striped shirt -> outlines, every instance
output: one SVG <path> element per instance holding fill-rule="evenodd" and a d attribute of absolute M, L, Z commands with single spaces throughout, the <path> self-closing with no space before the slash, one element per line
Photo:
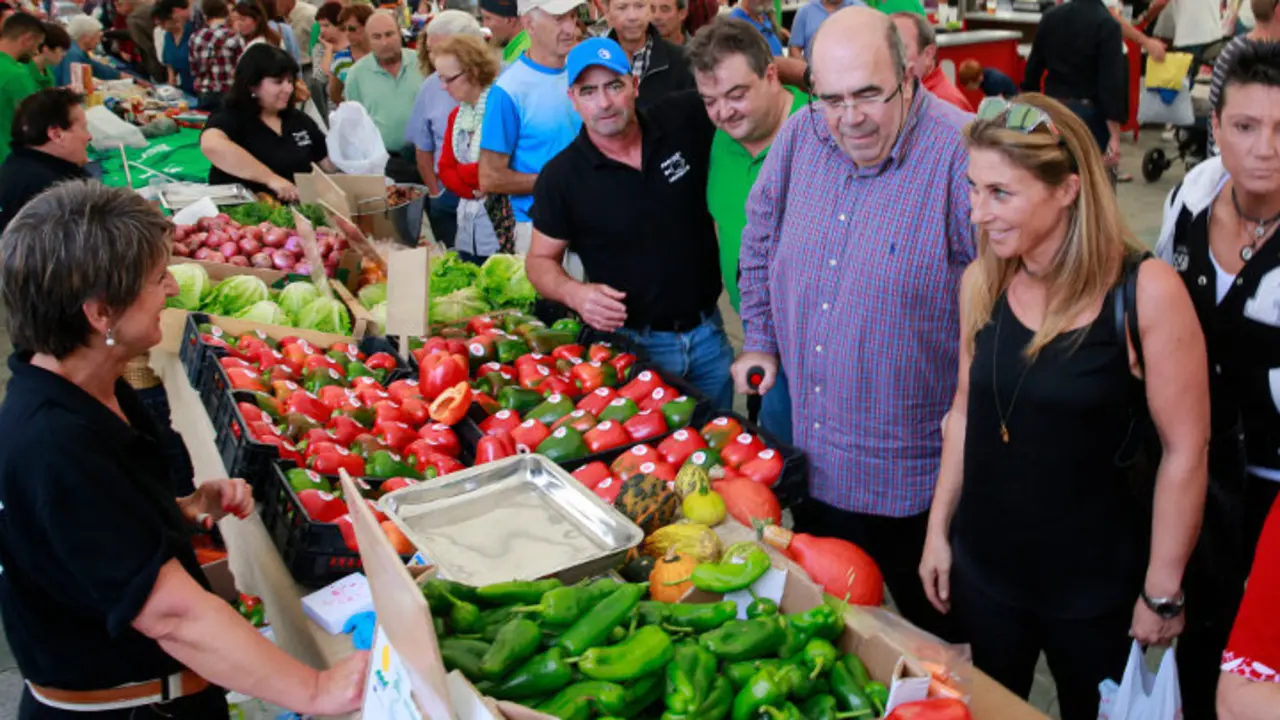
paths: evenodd
<path fill-rule="evenodd" d="M 740 265 L 745 349 L 778 355 L 787 371 L 792 398 L 795 443 L 810 456 L 810 490 L 817 500 L 847 510 L 902 518 L 928 510 L 939 468 L 941 449 L 940 421 L 954 398 L 959 358 L 959 284 L 963 269 L 975 258 L 967 180 L 968 157 L 959 130 L 972 117 L 919 89 L 918 85 L 904 128 L 888 159 L 876 167 L 860 168 L 835 144 L 818 108 L 794 113 L 776 138 L 748 202 Z"/>

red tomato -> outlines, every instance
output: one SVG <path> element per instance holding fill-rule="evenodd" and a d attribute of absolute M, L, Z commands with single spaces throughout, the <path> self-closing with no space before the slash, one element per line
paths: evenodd
<path fill-rule="evenodd" d="M 520 425 L 521 421 L 519 414 L 512 410 L 508 409 L 503 409 L 483 420 L 479 425 L 481 431 L 486 435 L 491 435 L 500 432 L 510 432 Z"/>
<path fill-rule="evenodd" d="M 438 422 L 421 427 L 418 431 L 419 438 L 424 441 L 436 452 L 455 458 L 460 454 L 460 443 L 456 434 L 450 426 Z"/>

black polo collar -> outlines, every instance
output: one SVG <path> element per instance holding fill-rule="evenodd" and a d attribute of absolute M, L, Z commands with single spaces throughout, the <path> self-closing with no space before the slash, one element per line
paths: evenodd
<path fill-rule="evenodd" d="M 648 171 L 653 155 L 661 145 L 664 136 L 659 125 L 650 121 L 645 112 L 636 111 L 642 139 L 642 161 L 641 172 Z M 574 143 L 578 150 L 583 153 L 587 161 L 594 168 L 612 167 L 616 166 L 634 170 L 603 154 L 594 144 L 589 136 L 587 126 L 584 122 Z"/>

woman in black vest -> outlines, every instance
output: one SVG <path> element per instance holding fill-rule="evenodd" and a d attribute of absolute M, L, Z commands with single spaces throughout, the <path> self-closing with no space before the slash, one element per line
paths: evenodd
<path fill-rule="evenodd" d="M 1280 44 L 1252 43 L 1243 46 L 1227 70 L 1212 121 L 1221 155 L 1197 166 L 1169 196 L 1157 254 L 1175 267 L 1189 291 L 1207 342 L 1212 412 L 1209 494 L 1201 540 L 1188 571 L 1188 632 L 1178 650 L 1186 717 L 1212 717 L 1220 660 L 1239 604 L 1262 526 L 1280 488 L 1280 256 L 1280 243 L 1271 239 L 1280 223 L 1280 150 L 1275 140 L 1280 124 L 1274 109 L 1280 94 Z"/>
<path fill-rule="evenodd" d="M 1085 124 L 1058 101 L 1028 93 L 1009 102 L 988 97 L 965 132 L 970 151 L 972 219 L 980 229 L 977 260 L 965 271 L 961 286 L 962 347 L 957 394 L 947 420 L 942 461 L 920 573 L 928 596 L 940 611 L 954 613 L 962 635 L 971 642 L 975 664 L 1017 694 L 1027 697 L 1042 650 L 1056 681 L 1063 720 L 1093 720 L 1098 715 L 1098 683 L 1123 673 L 1132 637 L 1145 644 L 1166 644 L 1182 630 L 1180 587 L 1185 564 L 1195 542 L 1204 496 L 1208 434 L 1208 394 L 1203 339 L 1177 275 L 1160 262 L 1126 263 L 1139 248 L 1124 223 L 1097 146 Z M 1164 447 L 1151 509 L 1117 460 L 1131 430 L 1134 377 L 1145 377 L 1146 401 Z M 1127 339 L 1123 321 L 1117 327 L 1114 292 L 1135 274 L 1137 336 Z M 1157 308 L 1185 308 L 1185 315 L 1152 312 Z"/>

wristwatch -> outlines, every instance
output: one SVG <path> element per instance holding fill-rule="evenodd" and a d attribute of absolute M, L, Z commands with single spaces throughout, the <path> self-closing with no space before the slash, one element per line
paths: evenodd
<path fill-rule="evenodd" d="M 1176 595 L 1169 597 L 1152 597 L 1144 590 L 1141 595 L 1143 601 L 1151 611 L 1166 620 L 1175 618 L 1183 612 L 1185 605 L 1185 596 L 1180 590 Z"/>

